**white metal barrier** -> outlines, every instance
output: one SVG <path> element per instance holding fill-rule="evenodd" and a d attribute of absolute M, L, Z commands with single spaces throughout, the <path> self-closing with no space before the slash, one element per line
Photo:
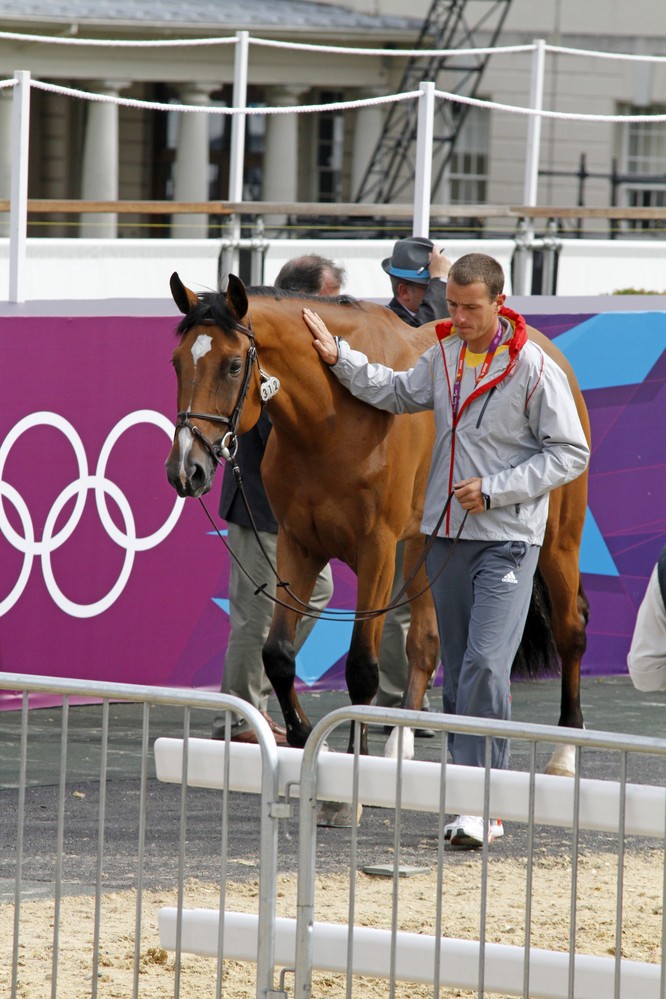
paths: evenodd
<path fill-rule="evenodd" d="M 649 754 L 659 762 L 666 758 L 666 741 L 602 733 L 431 715 L 428 724 L 441 734 L 441 759 L 430 762 L 361 757 L 358 724 L 354 754 L 322 752 L 333 730 L 344 722 L 409 725 L 422 724 L 420 713 L 355 707 L 334 712 L 318 723 L 304 751 L 276 748 L 267 724 L 248 705 L 233 698 L 200 692 L 0 674 L 0 689 L 24 691 L 19 728 L 16 724 L 16 837 L 13 947 L 3 975 L 11 984 L 11 999 L 20 994 L 24 963 L 19 948 L 22 906 L 27 899 L 28 844 L 23 835 L 29 812 L 31 738 L 41 727 L 28 708 L 30 692 L 49 692 L 63 699 L 58 719 L 39 711 L 58 727 L 50 737 L 56 750 L 48 766 L 55 776 L 57 802 L 49 819 L 54 829 L 55 873 L 46 890 L 53 904 L 50 985 L 53 997 L 58 995 L 59 959 L 69 928 L 61 919 L 61 905 L 67 893 L 66 833 L 70 822 L 71 698 L 99 698 L 100 727 L 85 734 L 86 752 L 98 759 L 99 804 L 95 872 L 87 889 L 95 904 L 90 945 L 90 995 L 96 998 L 100 965 L 100 934 L 104 927 L 105 813 L 108 771 L 116 749 L 110 731 L 110 702 L 139 701 L 143 720 L 136 735 L 139 793 L 136 857 L 128 856 L 136 891 L 132 996 L 140 994 L 142 908 L 150 824 L 146 811 L 153 709 L 168 706 L 183 709 L 182 738 L 161 737 L 155 742 L 156 777 L 180 786 L 180 820 L 172 857 L 178 870 L 178 905 L 164 908 L 159 917 L 160 942 L 175 952 L 173 996 L 179 996 L 181 955 L 189 951 L 217 959 L 219 996 L 225 958 L 257 962 L 256 996 L 286 996 L 274 983 L 276 964 L 295 969 L 295 996 L 311 996 L 313 968 L 347 975 L 351 995 L 353 975 L 386 978 L 393 996 L 396 981 L 427 983 L 435 997 L 444 985 L 519 996 L 578 999 L 666 999 L 663 964 L 622 958 L 624 847 L 628 836 L 650 837 L 662 860 L 666 835 L 666 790 L 660 777 L 654 785 L 628 781 L 627 759 Z M 349 914 L 346 922 L 316 920 L 314 885 L 317 856 L 317 802 L 322 800 L 364 804 L 393 809 L 393 895 L 398 896 L 402 827 L 409 811 L 437 816 L 430 827 L 437 830 L 436 932 L 409 932 L 399 924 L 397 904 L 384 927 L 363 927 L 354 906 L 354 888 L 358 875 L 358 830 L 334 831 L 331 843 L 344 864 L 343 842 L 349 845 Z M 485 886 L 489 878 L 488 845 L 480 852 L 481 908 L 479 939 L 459 939 L 442 931 L 442 906 L 446 904 L 446 865 L 443 832 L 446 811 L 496 815 L 527 830 L 524 947 L 486 940 Z M 579 953 L 576 944 L 577 867 L 580 837 L 586 829 L 615 834 L 618 872 L 615 957 Z M 534 829 L 540 825 L 571 829 L 571 920 L 568 952 L 530 946 L 531 871 L 534 866 Z M 187 822 L 188 787 L 222 789 L 222 848 L 219 908 L 186 910 L 183 889 L 187 838 L 194 832 Z M 259 887 L 256 913 L 234 913 L 226 903 L 228 799 L 236 791 L 262 794 Z M 510 737 L 515 751 L 530 751 L 526 772 L 456 767 L 446 762 L 446 733 L 455 731 L 494 737 Z M 277 826 L 295 796 L 299 797 L 297 918 L 276 918 Z M 191 737 L 190 712 L 197 707 L 239 712 L 255 727 L 259 747 Z M 536 772 L 537 744 L 572 743 L 577 746 L 575 778 L 550 777 Z M 619 781 L 592 779 L 582 776 L 581 760 L 588 753 L 615 754 L 621 763 Z M 661 888 L 661 952 L 664 944 L 663 884 Z M 123 745 L 121 766 L 127 770 L 131 755 Z"/>
<path fill-rule="evenodd" d="M 159 876 L 174 880 L 178 901 L 173 936 L 176 953 L 173 990 L 174 999 L 180 995 L 182 936 L 188 932 L 182 922 L 187 840 L 194 832 L 188 827 L 187 784 L 189 735 L 192 709 L 206 709 L 226 716 L 229 733 L 232 713 L 242 716 L 259 741 L 254 747 L 258 780 L 253 789 L 261 796 L 259 893 L 254 921 L 255 941 L 251 959 L 257 963 L 256 994 L 263 997 L 273 989 L 278 815 L 276 743 L 267 721 L 250 704 L 230 695 L 147 686 L 0 673 L 0 690 L 22 692 L 20 726 L 11 724 L 19 752 L 13 761 L 7 716 L 16 712 L 0 713 L 4 733 L 3 770 L 16 763 L 16 808 L 12 784 L 0 781 L 1 790 L 12 793 L 2 818 L 13 826 L 16 815 L 15 854 L 0 857 L 0 869 L 13 867 L 13 934 L 0 941 L 4 951 L 12 954 L 0 969 L 0 994 L 13 998 L 27 994 L 58 995 L 97 996 L 103 966 L 100 943 L 106 927 L 102 903 L 110 889 L 105 870 L 112 856 L 107 833 L 110 768 L 120 769 L 124 781 L 138 780 L 138 794 L 122 802 L 120 823 L 123 841 L 136 844 L 118 862 L 128 867 L 129 884 L 136 889 L 135 916 L 129 912 L 125 940 L 134 940 L 131 990 L 124 988 L 122 994 L 134 998 L 146 994 L 140 987 L 144 956 L 141 950 L 144 891 L 147 885 L 148 843 L 155 834 L 147 816 L 150 742 L 154 729 L 151 712 L 158 708 L 182 708 L 181 785 L 177 831 L 170 849 L 170 868 Z M 34 835 L 36 823 L 54 833 L 39 840 L 39 849 L 53 855 L 53 877 L 45 876 L 41 890 L 50 910 L 45 918 L 46 933 L 52 932 L 50 968 L 42 983 L 30 960 L 32 946 L 44 951 L 48 946 L 28 939 L 22 927 L 23 905 L 34 898 L 30 891 L 30 871 L 35 860 L 33 845 L 24 834 L 28 823 Z M 81 961 L 83 977 L 72 992 L 60 990 L 64 962 L 61 956 L 69 930 L 61 915 L 65 897 L 72 894 L 94 896 L 94 915 L 79 946 L 86 952 Z M 77 818 L 70 816 L 73 766 L 77 774 L 75 787 L 80 787 L 82 769 L 98 787 L 97 827 L 84 865 L 80 829 L 75 827 L 76 844 L 74 858 L 66 855 L 66 841 Z M 110 719 L 110 705 L 125 701 L 141 705 L 141 716 L 130 746 L 126 734 L 119 746 Z M 221 845 L 216 866 L 220 882 L 220 908 L 225 909 L 229 801 L 226 793 L 213 819 Z M 96 701 L 94 724 L 82 735 L 77 731 L 70 710 L 76 698 Z M 56 784 L 56 806 L 43 815 L 30 810 L 28 799 L 36 786 Z M 46 728 L 53 758 L 42 764 L 42 772 L 33 773 L 36 755 L 31 738 L 43 737 Z M 218 996 L 222 994 L 222 961 L 227 949 L 222 926 L 216 944 Z M 52 694 L 58 710 L 30 708 L 30 693 Z M 74 876 L 69 884 L 64 863 L 76 859 Z M 179 724 L 174 715 L 169 716 L 169 727 Z M 90 860 L 91 877 L 85 877 Z M 74 791 L 84 800 L 87 793 Z"/>
<path fill-rule="evenodd" d="M 640 835 L 666 840 L 666 788 L 634 784 L 626 781 L 626 759 L 629 752 L 666 756 L 666 741 L 544 726 L 491 722 L 431 714 L 428 725 L 442 733 L 464 732 L 486 736 L 487 746 L 494 735 L 528 742 L 532 761 L 528 773 L 459 767 L 447 763 L 444 737 L 441 762 L 399 761 L 360 756 L 358 736 L 355 755 L 322 752 L 327 735 L 343 721 L 421 725 L 419 713 L 353 708 L 335 711 L 317 724 L 304 751 L 278 749 L 278 791 L 300 796 L 298 896 L 298 919 L 276 919 L 275 963 L 295 968 L 295 996 L 310 998 L 313 969 L 387 978 L 432 984 L 434 989 L 447 985 L 528 997 L 594 999 L 613 996 L 617 999 L 662 999 L 666 994 L 662 965 L 622 959 L 620 945 L 613 959 L 576 953 L 574 922 L 568 953 L 486 942 L 484 911 L 478 942 L 402 932 L 395 918 L 389 931 L 355 925 L 352 900 L 348 926 L 315 921 L 314 888 L 318 800 L 351 802 L 353 815 L 361 804 L 393 808 L 396 813 L 395 871 L 398 867 L 400 814 L 404 808 L 439 814 L 438 928 L 441 920 L 444 851 L 442 841 L 445 812 L 498 816 L 528 825 L 528 887 L 526 927 L 529 923 L 533 830 L 539 824 L 571 828 L 573 836 L 572 895 L 575 910 L 578 838 L 581 828 L 618 833 L 619 895 L 616 934 L 621 934 L 622 868 L 625 836 Z M 226 767 L 230 789 L 256 791 L 260 760 L 254 747 L 233 745 L 227 761 L 225 746 L 191 740 L 185 767 L 181 740 L 161 739 L 155 745 L 157 773 L 161 780 L 176 781 L 187 771 L 190 785 L 223 788 L 222 771 Z M 181 947 L 213 957 L 220 924 L 219 912 L 195 910 L 183 913 Z M 576 745 L 576 778 L 554 777 L 535 773 L 536 745 L 543 742 Z M 254 950 L 256 919 L 226 911 L 223 919 L 227 954 L 246 961 Z M 584 749 L 620 753 L 623 779 L 615 781 L 584 779 L 580 774 L 580 755 Z M 167 949 L 175 947 L 176 910 L 167 908 L 160 914 L 160 940 Z M 356 832 L 352 827 L 350 872 L 351 898 L 356 871 Z M 483 848 L 485 878 L 488 847 Z"/>

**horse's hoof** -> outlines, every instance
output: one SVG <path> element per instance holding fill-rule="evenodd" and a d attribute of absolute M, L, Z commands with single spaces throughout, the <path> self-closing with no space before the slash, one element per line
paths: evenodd
<path fill-rule="evenodd" d="M 555 775 L 569 777 L 575 777 L 575 747 L 572 745 L 558 745 L 554 751 L 546 768 L 545 773 L 551 775 Z"/>
<path fill-rule="evenodd" d="M 414 730 L 411 728 L 403 728 L 403 752 L 402 756 L 403 760 L 410 760 L 414 758 Z M 391 759 L 398 759 L 398 740 L 399 726 L 393 727 L 393 729 L 386 744 L 384 752 L 384 758 Z"/>
<path fill-rule="evenodd" d="M 356 818 L 355 822 L 351 803 L 325 801 L 321 803 L 317 819 L 317 826 L 321 827 L 342 828 L 350 828 L 355 824 L 359 824 L 363 808 L 361 804 L 358 804 Z"/>

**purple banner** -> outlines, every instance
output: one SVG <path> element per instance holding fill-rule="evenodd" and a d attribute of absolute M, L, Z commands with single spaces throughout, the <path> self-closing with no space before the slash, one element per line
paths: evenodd
<path fill-rule="evenodd" d="M 228 554 L 196 500 L 179 501 L 166 480 L 164 464 L 170 446 L 176 403 L 175 377 L 169 363 L 178 316 L 5 316 L 1 322 L 0 502 L 0 671 L 218 690 L 228 634 Z M 666 424 L 666 313 L 620 313 L 532 316 L 527 319 L 554 339 L 574 365 L 590 411 L 593 439 L 588 516 L 580 564 L 592 608 L 584 673 L 622 674 L 637 608 L 666 532 L 663 498 L 666 492 L 662 427 Z M 300 654 L 297 667 L 300 684 L 328 689 L 344 687 L 344 661 L 352 624 L 320 621 Z M 333 607 L 353 609 L 356 579 L 347 567 L 335 562 Z M 219 474 L 205 505 L 216 516 L 221 478 Z M 0 692 L 0 706 L 13 707 L 14 695 Z"/>

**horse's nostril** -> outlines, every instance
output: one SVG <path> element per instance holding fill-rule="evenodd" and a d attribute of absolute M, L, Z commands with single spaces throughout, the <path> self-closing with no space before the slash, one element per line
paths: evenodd
<path fill-rule="evenodd" d="M 192 485 L 195 489 L 202 485 L 205 480 L 205 475 L 203 469 L 199 464 L 194 467 L 190 477 L 190 481 Z"/>

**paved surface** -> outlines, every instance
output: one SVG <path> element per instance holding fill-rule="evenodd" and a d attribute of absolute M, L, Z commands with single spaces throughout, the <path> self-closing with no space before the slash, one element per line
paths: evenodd
<path fill-rule="evenodd" d="M 62 886 L 66 893 L 88 892 L 94 888 L 97 857 L 101 707 L 97 704 L 69 708 Z M 110 708 L 108 777 L 105 800 L 104 891 L 126 888 L 136 885 L 138 836 L 140 820 L 140 768 L 142 705 L 113 703 Z M 30 713 L 28 745 L 28 783 L 23 849 L 24 898 L 52 894 L 55 869 L 62 710 L 44 708 Z M 666 713 L 666 694 L 640 694 L 626 678 L 583 680 L 583 702 L 587 728 L 662 738 Z M 162 784 L 155 779 L 151 753 L 145 811 L 145 888 L 171 887 L 176 880 L 181 787 Z M 0 724 L 0 901 L 13 899 L 16 858 L 20 712 L 2 712 Z M 218 880 L 220 868 L 221 795 L 211 790 L 189 789 L 187 801 L 186 877 Z M 236 793 L 230 797 L 229 877 L 243 882 L 258 877 L 259 797 Z M 358 832 L 359 866 L 393 862 L 393 811 L 366 807 Z M 560 706 L 558 680 L 513 684 L 513 720 L 555 724 Z M 437 863 L 437 832 L 435 815 L 404 812 L 401 825 L 401 863 L 424 866 Z M 350 844 L 350 829 L 319 829 L 318 834 L 318 871 L 339 870 Z M 632 753 L 628 761 L 628 779 L 643 783 L 666 784 L 666 760 Z M 178 736 L 182 733 L 182 709 L 152 706 L 150 713 L 150 742 L 161 735 Z M 615 780 L 620 773 L 618 756 L 592 752 L 584 754 L 583 776 Z M 297 870 L 297 827 L 295 819 L 281 822 L 279 853 L 281 872 Z M 561 830 L 548 827 L 537 829 L 536 853 L 570 855 L 571 835 Z M 306 694 L 302 699 L 308 717 L 314 722 L 335 708 L 349 703 L 344 693 Z M 516 823 L 491 850 L 506 856 L 525 856 L 526 828 Z M 617 852 L 617 837 L 582 832 L 580 849 Z M 438 760 L 442 751 L 440 738 L 416 739 L 416 758 Z M 191 736 L 209 738 L 211 713 L 197 709 L 191 713 Z M 514 743 L 510 767 L 519 770 L 528 769 L 527 753 Z M 344 751 L 348 736 L 346 724 L 331 735 L 329 748 Z M 370 752 L 381 756 L 386 737 L 376 728 L 370 735 Z M 449 863 L 468 863 L 471 856 L 481 861 L 480 853 L 446 851 Z M 632 850 L 663 849 L 663 844 L 631 838 L 626 847 Z M 549 746 L 539 746 L 538 769 L 543 770 L 550 754 Z"/>

